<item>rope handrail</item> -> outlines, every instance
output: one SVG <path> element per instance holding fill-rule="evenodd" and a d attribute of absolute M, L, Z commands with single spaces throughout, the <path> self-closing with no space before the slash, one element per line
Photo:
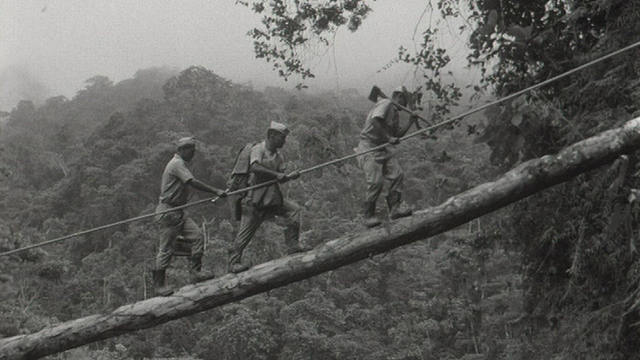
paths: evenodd
<path fill-rule="evenodd" d="M 431 131 L 450 124 L 462 118 L 493 106 L 502 103 L 526 93 L 537 89 L 541 87 L 582 70 L 588 67 L 640 46 L 640 41 L 637 42 L 586 63 L 568 71 L 529 87 L 458 115 L 429 127 L 423 128 L 399 139 L 400 142 Z M 59 242 L 75 237 L 85 235 L 102 230 L 159 215 L 169 212 L 186 208 L 209 202 L 213 203 L 220 199 L 220 196 L 215 196 L 193 202 L 173 208 L 128 219 L 86 230 L 39 243 L 1 253 L 0 256 L 4 256 L 13 254 Z M 392 144 L 387 143 L 372 148 L 336 159 L 299 171 L 300 175 L 325 167 L 383 149 Z M 235 195 L 248 191 L 272 185 L 279 182 L 276 180 L 271 180 L 266 182 L 250 186 L 227 193 L 227 196 Z M 428 122 L 424 117 L 418 115 L 418 117 Z"/>

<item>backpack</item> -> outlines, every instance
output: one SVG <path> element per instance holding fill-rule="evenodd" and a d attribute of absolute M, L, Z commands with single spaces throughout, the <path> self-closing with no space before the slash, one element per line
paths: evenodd
<path fill-rule="evenodd" d="M 230 178 L 227 184 L 228 186 L 228 191 L 232 192 L 249 186 L 248 182 L 250 175 L 250 157 L 252 148 L 260 142 L 255 142 L 253 143 L 248 143 L 238 152 Z M 241 207 L 242 199 L 247 195 L 246 191 L 238 194 L 238 197 L 235 202 L 235 217 L 239 222 L 241 218 Z"/>

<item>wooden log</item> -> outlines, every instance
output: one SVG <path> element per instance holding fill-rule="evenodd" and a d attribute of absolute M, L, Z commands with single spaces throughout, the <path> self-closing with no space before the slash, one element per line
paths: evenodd
<path fill-rule="evenodd" d="M 614 160 L 621 155 L 640 148 L 640 118 L 629 121 L 621 128 L 608 131 L 570 146 L 559 153 L 528 161 L 511 170 L 495 181 L 483 184 L 451 198 L 441 205 L 417 212 L 413 216 L 395 221 L 374 229 L 366 230 L 323 243 L 309 252 L 292 255 L 261 264 L 239 274 L 229 274 L 197 284 L 184 287 L 169 297 L 157 297 L 121 307 L 109 314 L 90 316 L 48 327 L 35 333 L 0 339 L 0 359 L 34 359 L 126 333 L 155 326 L 176 319 L 224 305 L 328 271 L 447 231 L 478 217 Z"/>

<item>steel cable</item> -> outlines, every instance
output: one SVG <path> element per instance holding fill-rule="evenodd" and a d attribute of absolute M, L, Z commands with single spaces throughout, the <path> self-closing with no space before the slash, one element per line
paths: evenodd
<path fill-rule="evenodd" d="M 494 101 L 468 111 L 449 119 L 431 126 L 412 133 L 399 139 L 399 141 L 403 141 L 425 133 L 430 132 L 438 128 L 449 125 L 462 118 L 517 97 L 523 94 L 537 89 L 543 86 L 580 71 L 588 67 L 640 46 L 640 41 L 584 64 L 566 72 L 524 89 Z M 215 203 L 220 197 L 216 196 L 200 200 L 173 208 L 136 217 L 105 225 L 75 233 L 39 243 L 1 253 L 0 256 L 4 256 L 14 254 L 28 250 L 63 241 L 75 237 L 85 235 L 102 230 L 121 225 L 141 220 L 165 213 L 190 207 L 209 202 Z M 383 149 L 392 144 L 388 143 L 336 159 L 299 171 L 301 175 L 341 162 Z M 232 191 L 227 193 L 228 196 L 239 194 L 248 191 L 275 184 L 279 181 L 272 180 L 267 182 Z M 429 122 L 424 117 L 417 115 L 423 120 Z M 400 107 L 406 111 L 406 108 Z"/>

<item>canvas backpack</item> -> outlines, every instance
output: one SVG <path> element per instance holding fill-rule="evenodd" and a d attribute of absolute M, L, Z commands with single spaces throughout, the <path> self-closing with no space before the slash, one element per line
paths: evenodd
<path fill-rule="evenodd" d="M 245 188 L 249 186 L 250 168 L 250 161 L 251 151 L 255 145 L 260 144 L 257 142 L 247 144 L 238 152 L 230 178 L 227 184 L 230 192 Z M 235 217 L 238 222 L 241 218 L 241 205 L 242 199 L 247 195 L 246 191 L 238 194 L 238 197 L 235 202 Z"/>

